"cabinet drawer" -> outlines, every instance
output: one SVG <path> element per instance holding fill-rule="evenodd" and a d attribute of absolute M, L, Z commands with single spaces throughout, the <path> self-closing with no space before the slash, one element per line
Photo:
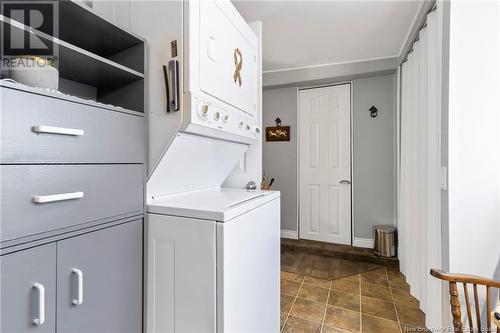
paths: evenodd
<path fill-rule="evenodd" d="M 25 236 L 71 226 L 78 224 L 130 213 L 143 212 L 143 165 L 139 164 L 125 165 L 1 165 L 2 181 L 1 212 L 1 241 L 9 240 Z"/>
<path fill-rule="evenodd" d="M 61 162 L 74 163 L 142 163 L 144 159 L 144 121 L 143 117 L 122 113 L 39 95 L 19 91 L 7 88 L 1 88 L 1 163 L 57 163 Z"/>

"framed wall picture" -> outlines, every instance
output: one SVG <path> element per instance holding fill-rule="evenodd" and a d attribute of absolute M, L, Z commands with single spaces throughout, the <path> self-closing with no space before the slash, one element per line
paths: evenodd
<path fill-rule="evenodd" d="M 266 141 L 290 141 L 290 126 L 276 126 L 274 127 L 266 127 Z"/>

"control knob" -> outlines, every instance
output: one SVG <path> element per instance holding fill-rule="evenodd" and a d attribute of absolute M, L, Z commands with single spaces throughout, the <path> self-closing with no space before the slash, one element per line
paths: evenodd
<path fill-rule="evenodd" d="M 209 106 L 206 104 L 204 104 L 200 103 L 199 106 L 198 111 L 199 115 L 202 120 L 206 120 L 209 112 Z"/>
<path fill-rule="evenodd" d="M 213 117 L 215 121 L 219 121 L 221 117 L 220 111 L 219 113 L 218 111 L 214 113 Z"/>

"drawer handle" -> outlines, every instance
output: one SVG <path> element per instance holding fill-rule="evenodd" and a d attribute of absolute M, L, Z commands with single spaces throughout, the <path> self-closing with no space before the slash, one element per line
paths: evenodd
<path fill-rule="evenodd" d="M 72 272 L 76 277 L 77 287 L 76 294 L 76 298 L 72 300 L 72 304 L 76 306 L 81 305 L 83 302 L 83 274 L 81 270 L 73 267 Z"/>
<path fill-rule="evenodd" d="M 38 126 L 34 126 L 32 130 L 36 133 L 57 134 L 61 135 L 78 136 L 83 136 L 84 134 L 84 130 L 80 129 L 76 129 L 59 127 L 47 126 L 40 125 Z"/>
<path fill-rule="evenodd" d="M 38 312 L 33 321 L 33 324 L 37 326 L 43 325 L 45 321 L 45 289 L 43 285 L 39 283 L 34 283 L 33 286 L 37 291 L 38 293 L 38 309 L 37 307 Z"/>
<path fill-rule="evenodd" d="M 84 192 L 71 192 L 73 193 L 68 193 L 49 195 L 39 196 L 37 195 L 33 196 L 33 202 L 41 204 L 46 203 L 62 201 L 68 200 L 79 199 L 84 197 Z"/>

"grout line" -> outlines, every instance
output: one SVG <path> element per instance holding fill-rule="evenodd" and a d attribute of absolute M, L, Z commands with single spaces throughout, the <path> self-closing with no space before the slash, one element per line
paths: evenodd
<path fill-rule="evenodd" d="M 305 275 L 303 275 L 302 280 L 302 281 L 298 290 L 295 297 L 293 302 L 292 305 L 289 310 L 286 318 L 283 324 L 283 326 L 280 331 L 281 332 L 283 332 L 289 317 L 297 299 L 305 279 Z"/>
<path fill-rule="evenodd" d="M 327 310 L 328 308 L 328 304 L 331 292 L 331 290 L 332 280 L 330 280 L 328 291 L 328 293 L 325 306 L 324 312 L 321 324 L 320 333 L 322 333 L 323 332 L 324 322 L 326 315 Z"/>
<path fill-rule="evenodd" d="M 402 333 L 402 328 L 401 323 L 400 321 L 398 312 L 395 301 L 392 291 L 392 286 L 391 288 L 389 283 L 389 288 L 393 304 L 396 315 L 396 317 L 400 330 L 401 333 Z M 387 269 L 385 269 L 386 273 L 386 277 L 389 282 L 389 277 L 387 271 Z"/>
<path fill-rule="evenodd" d="M 362 310 L 362 276 L 360 272 L 358 279 L 359 277 L 359 297 L 360 303 L 359 307 L 360 317 L 360 332 L 363 332 L 363 328 L 362 319 L 363 315 Z"/>

